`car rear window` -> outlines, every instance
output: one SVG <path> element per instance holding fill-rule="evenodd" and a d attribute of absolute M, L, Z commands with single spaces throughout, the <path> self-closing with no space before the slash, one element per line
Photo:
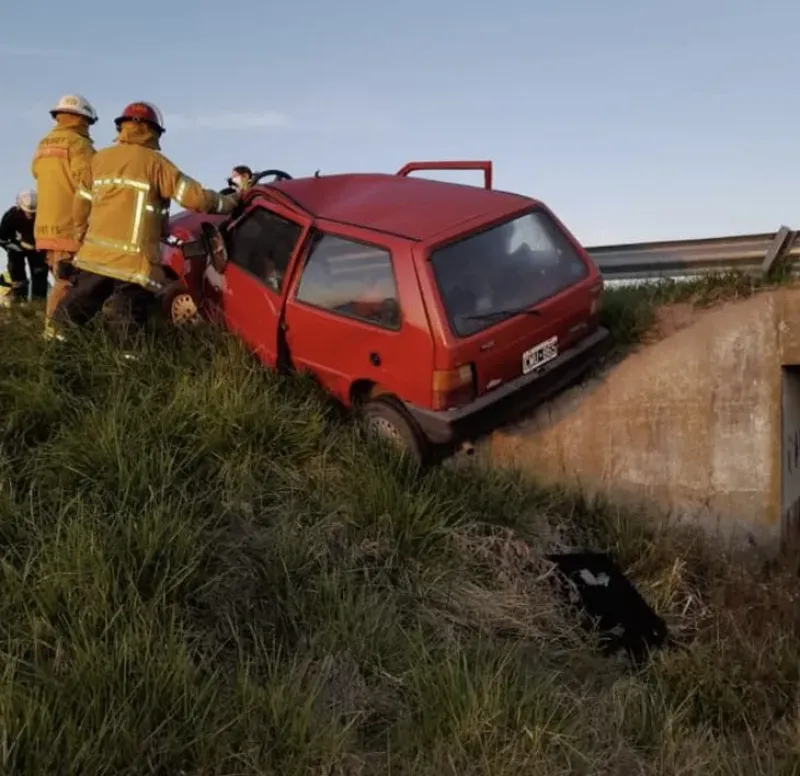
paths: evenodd
<path fill-rule="evenodd" d="M 430 258 L 437 284 L 453 331 L 457 336 L 465 337 L 487 328 L 554 295 L 587 277 L 589 268 L 551 216 L 542 210 L 535 210 L 509 220 L 487 230 L 437 249 Z"/>

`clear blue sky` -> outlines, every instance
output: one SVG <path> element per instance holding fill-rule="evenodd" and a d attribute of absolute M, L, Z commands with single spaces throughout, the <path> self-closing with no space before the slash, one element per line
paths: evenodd
<path fill-rule="evenodd" d="M 30 158 L 36 143 L 52 124 L 46 109 L 64 92 L 78 91 L 93 101 L 101 117 L 93 132 L 99 148 L 113 140 L 113 118 L 128 100 L 153 100 L 167 116 L 163 152 L 206 186 L 221 188 L 232 164 L 282 168 L 297 176 L 315 172 L 393 171 L 410 159 L 492 158 L 497 186 L 545 199 L 586 245 L 775 230 L 781 223 L 800 228 L 800 99 L 800 3 L 783 0 L 611 0 L 513 0 L 293 1 L 246 0 L 218 3 L 177 0 L 112 3 L 95 0 L 32 0 L 27 3 L 6 2 L 0 16 L 0 81 L 4 116 L 0 130 L 0 206 L 9 206 L 17 190 L 30 184 Z"/>

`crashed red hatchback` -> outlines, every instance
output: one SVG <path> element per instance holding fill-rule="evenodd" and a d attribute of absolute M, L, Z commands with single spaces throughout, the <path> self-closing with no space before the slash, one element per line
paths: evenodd
<path fill-rule="evenodd" d="M 230 218 L 181 212 L 170 220 L 169 234 L 180 244 L 164 247 L 163 262 L 174 279 L 167 303 L 174 319 L 196 312 L 233 330 L 265 365 L 283 371 L 309 371 L 341 404 L 361 411 L 375 430 L 396 441 L 423 463 L 433 460 L 499 425 L 511 409 L 545 400 L 591 366 L 606 349 L 610 334 L 599 324 L 603 279 L 588 253 L 543 203 L 520 195 L 491 189 L 491 162 L 415 162 L 394 174 L 345 174 L 294 179 L 278 170 L 276 181 L 252 188 Z M 412 171 L 466 169 L 484 171 L 484 188 L 409 176 Z"/>

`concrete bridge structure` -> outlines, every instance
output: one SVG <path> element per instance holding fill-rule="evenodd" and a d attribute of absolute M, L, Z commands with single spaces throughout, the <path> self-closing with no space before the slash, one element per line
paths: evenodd
<path fill-rule="evenodd" d="M 781 540 L 795 541 L 800 533 L 800 289 L 786 287 L 767 291 L 705 311 L 679 304 L 662 309 L 651 339 L 622 361 L 610 366 L 536 410 L 533 415 L 494 434 L 480 446 L 498 465 L 520 467 L 542 483 L 575 486 L 592 495 L 601 495 L 617 503 L 700 523 L 728 534 L 744 532 L 759 543 L 775 544 Z"/>

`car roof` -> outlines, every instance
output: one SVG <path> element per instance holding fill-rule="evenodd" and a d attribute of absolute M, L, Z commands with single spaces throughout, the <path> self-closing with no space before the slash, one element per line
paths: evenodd
<path fill-rule="evenodd" d="M 535 200 L 521 195 L 474 186 L 400 175 L 365 173 L 355 173 L 293 179 L 276 182 L 268 187 L 278 189 L 313 217 L 375 230 L 418 241 L 423 241 L 466 221 L 480 217 L 495 218 L 538 204 Z"/>

